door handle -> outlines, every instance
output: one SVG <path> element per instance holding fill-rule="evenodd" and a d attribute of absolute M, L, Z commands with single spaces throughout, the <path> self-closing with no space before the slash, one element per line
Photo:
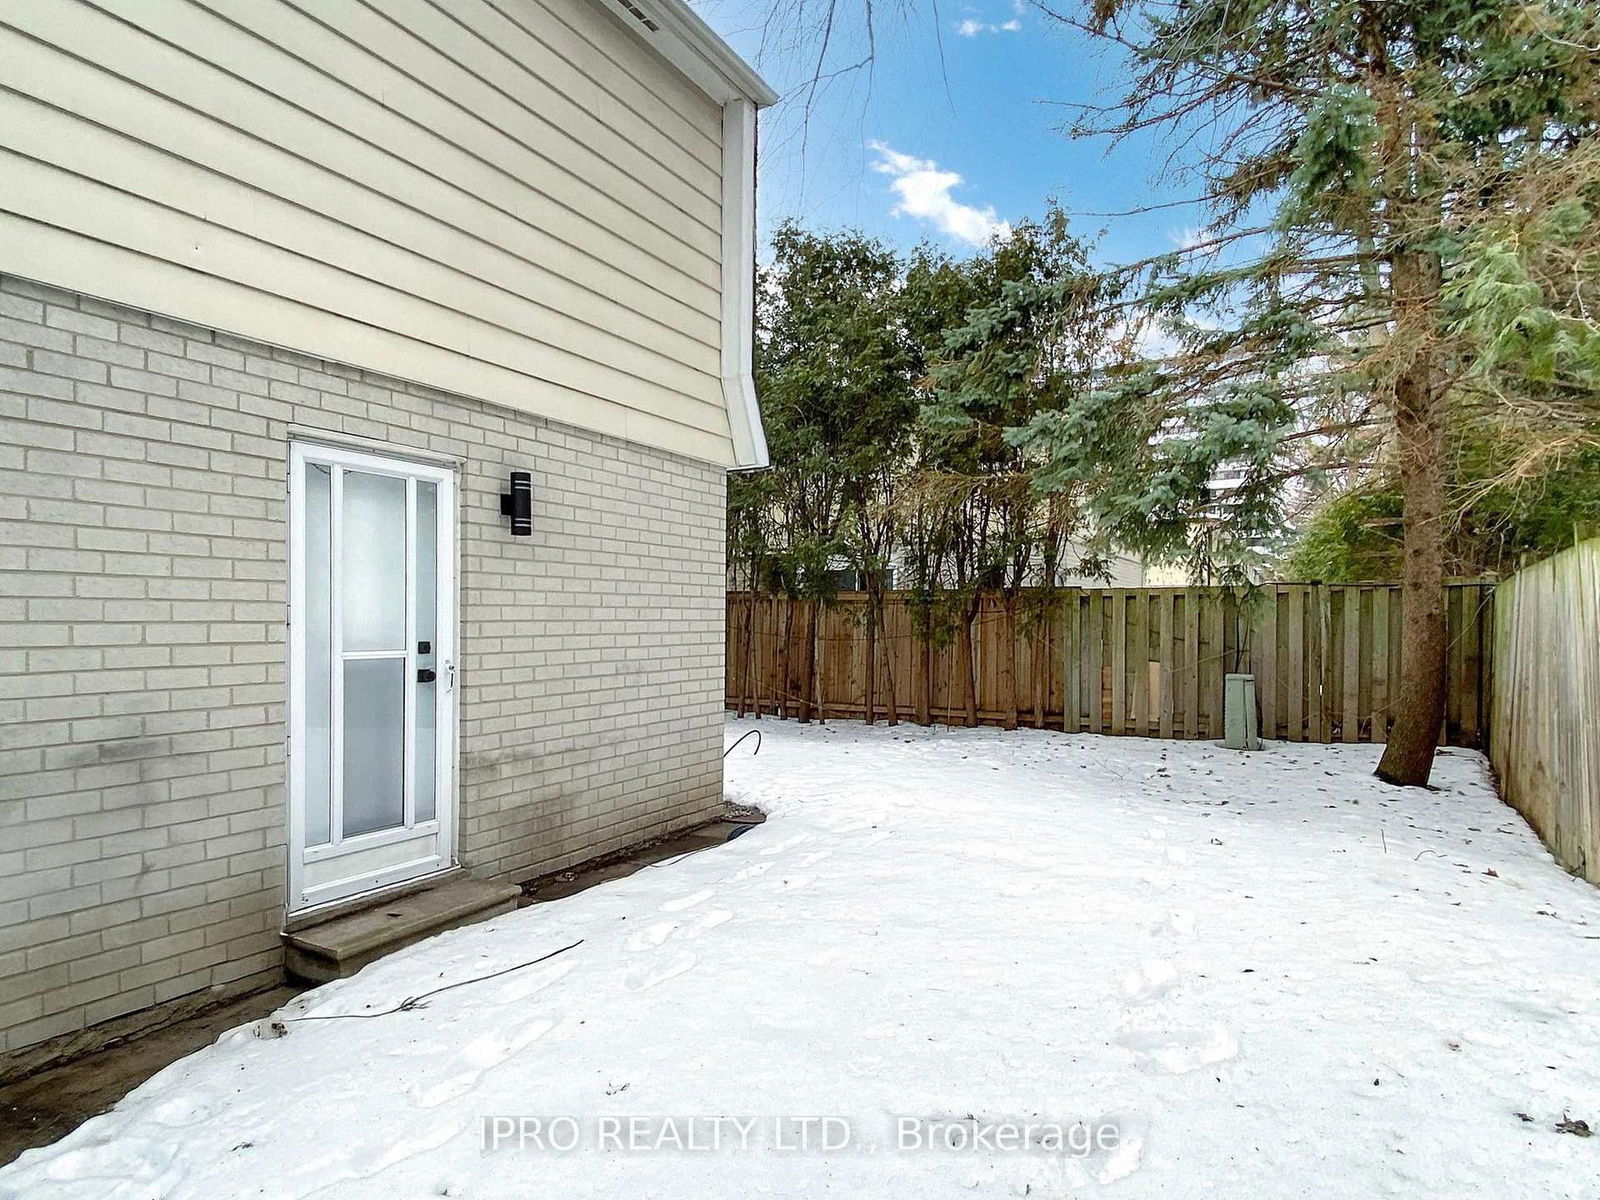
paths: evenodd
<path fill-rule="evenodd" d="M 430 668 L 418 668 L 416 678 L 418 683 L 433 683 L 436 679 L 436 673 L 434 669 Z"/>
<path fill-rule="evenodd" d="M 452 661 L 448 661 L 443 665 L 446 672 L 446 685 L 445 690 L 447 695 L 454 692 L 456 680 L 456 664 Z"/>

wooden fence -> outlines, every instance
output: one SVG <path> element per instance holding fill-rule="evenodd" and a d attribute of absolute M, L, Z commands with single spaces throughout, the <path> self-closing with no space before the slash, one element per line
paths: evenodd
<path fill-rule="evenodd" d="M 728 596 L 726 704 L 739 713 L 901 720 L 923 723 L 1026 725 L 1071 731 L 1191 738 L 1221 738 L 1223 675 L 1244 670 L 1256 674 L 1263 736 L 1294 741 L 1383 741 L 1392 720 L 1392 683 L 1399 675 L 1401 612 L 1397 585 L 1264 584 L 1252 601 L 1205 588 L 1061 589 L 1048 601 L 1026 592 L 1008 609 L 1002 597 L 985 595 L 940 645 L 916 637 L 908 595 L 889 593 L 879 622 L 869 622 L 866 595 L 846 592 L 829 605 L 735 592 Z M 1480 747 L 1487 735 L 1493 585 L 1455 583 L 1448 588 L 1449 678 L 1446 741 Z"/>
<path fill-rule="evenodd" d="M 1594 539 L 1518 573 L 1500 586 L 1496 601 L 1494 727 L 1490 754 L 1506 800 L 1526 817 L 1562 864 L 1595 884 L 1600 882 L 1600 539 Z"/>

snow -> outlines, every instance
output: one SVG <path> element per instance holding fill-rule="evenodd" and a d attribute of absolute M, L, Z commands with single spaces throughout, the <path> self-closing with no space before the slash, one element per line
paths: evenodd
<path fill-rule="evenodd" d="M 1246 756 L 1199 742 L 764 722 L 760 755 L 748 740 L 728 758 L 728 798 L 767 808 L 770 820 L 733 842 L 561 900 L 443 935 L 295 1000 L 270 1021 L 242 1028 L 153 1078 L 110 1113 L 0 1171 L 0 1198 L 464 1197 L 1045 1196 L 1077 1192 L 1133 1197 L 1600 1197 L 1600 1143 L 1554 1129 L 1565 1115 L 1600 1125 L 1600 892 L 1565 875 L 1490 787 L 1479 755 L 1442 752 L 1432 793 L 1386 789 L 1370 778 L 1376 747 L 1277 746 Z M 513 967 L 582 939 L 574 950 L 370 1019 L 301 1020 L 386 1011 L 427 990 Z M 1029 1151 L 997 1140 L 1028 1124 Z M 967 1148 L 926 1148 L 932 1131 Z M 756 723 L 729 721 L 729 740 Z"/>

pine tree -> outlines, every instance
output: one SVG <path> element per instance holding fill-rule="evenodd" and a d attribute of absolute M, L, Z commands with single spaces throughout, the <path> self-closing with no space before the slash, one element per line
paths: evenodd
<path fill-rule="evenodd" d="M 1426 784 L 1444 710 L 1444 533 L 1453 516 L 1448 429 L 1470 429 L 1501 440 L 1508 477 L 1535 469 L 1542 457 L 1600 445 L 1600 20 L 1593 5 L 1565 0 L 1098 0 L 1070 21 L 1125 50 L 1131 82 L 1120 104 L 1085 111 L 1075 132 L 1117 138 L 1165 125 L 1205 152 L 1189 163 L 1210 220 L 1200 245 L 1122 270 L 1115 286 L 1132 348 L 1142 334 L 1172 340 L 1168 353 L 1127 353 L 1085 388 L 1012 430 L 1012 443 L 1042 461 L 1040 488 L 1075 487 L 1119 464 L 1091 501 L 1098 527 L 1124 545 L 1158 555 L 1185 554 L 1235 571 L 1282 523 L 1283 485 L 1297 475 L 1389 471 L 1398 478 L 1403 520 L 1404 655 L 1394 726 L 1377 774 L 1394 784 Z M 1048 285 L 1010 298 L 1018 307 L 1051 302 Z M 1224 494 L 1212 483 L 1225 463 L 1242 475 Z"/>
<path fill-rule="evenodd" d="M 1053 409 L 1091 377 L 1103 348 L 1106 324 L 1102 275 L 1088 262 L 1086 246 L 1070 230 L 1066 215 L 1053 204 L 1042 221 L 1022 221 L 981 254 L 957 265 L 922 254 L 908 276 L 907 293 L 942 290 L 945 321 L 929 354 L 928 401 L 921 411 L 920 460 L 909 498 L 918 517 L 930 519 L 940 557 L 921 564 L 928 577 L 918 585 L 944 607 L 963 648 L 963 685 L 968 723 L 976 723 L 973 628 L 984 593 L 999 594 L 1003 645 L 1015 646 L 1020 599 L 1025 586 L 1053 588 L 1062 569 L 1094 574 L 1104 568 L 1103 560 L 1092 554 L 1067 564 L 1063 556 L 1093 539 L 1083 517 L 1083 486 L 1054 487 L 1046 497 L 1034 486 L 1033 459 L 1007 432 Z M 1017 725 L 1019 704 L 1011 661 L 1001 660 L 1006 727 Z"/>
<path fill-rule="evenodd" d="M 773 262 L 761 277 L 756 368 L 772 467 L 767 472 L 729 477 L 729 556 L 738 583 L 803 602 L 788 609 L 804 623 L 798 637 L 785 637 L 784 644 L 812 648 L 820 607 L 837 591 L 836 569 L 842 561 L 873 571 L 873 556 L 883 552 L 867 507 L 904 456 L 916 409 L 907 344 L 898 320 L 899 258 L 889 247 L 856 234 L 816 235 L 786 223 L 773 234 Z M 803 720 L 810 716 L 813 662 L 799 662 L 790 702 Z"/>

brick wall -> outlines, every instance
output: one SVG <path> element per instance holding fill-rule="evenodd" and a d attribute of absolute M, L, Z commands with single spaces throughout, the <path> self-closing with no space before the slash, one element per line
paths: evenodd
<path fill-rule="evenodd" d="M 313 429 L 451 456 L 461 467 L 460 858 L 478 875 L 522 879 L 703 819 L 720 799 L 724 477 L 720 469 L 469 400 L 0 276 L 0 1054 L 212 986 L 277 974 L 285 890 L 285 469 L 291 429 Z M 512 539 L 497 502 L 512 467 L 534 472 L 534 537 Z"/>

